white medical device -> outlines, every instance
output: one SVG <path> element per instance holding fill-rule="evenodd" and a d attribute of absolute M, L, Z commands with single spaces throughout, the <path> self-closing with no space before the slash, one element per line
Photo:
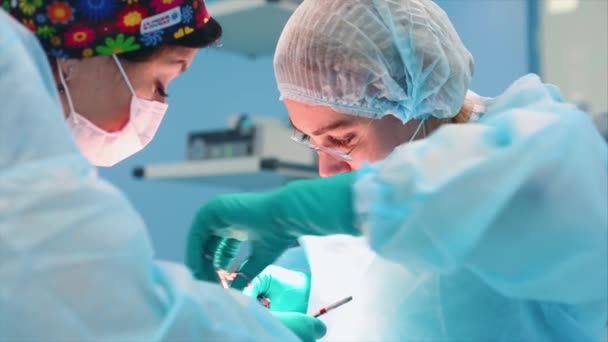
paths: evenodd
<path fill-rule="evenodd" d="M 178 163 L 156 164 L 136 168 L 133 175 L 137 178 L 155 180 L 168 180 L 194 182 L 210 185 L 233 187 L 245 190 L 268 189 L 282 185 L 291 180 L 316 177 L 318 171 L 316 153 L 309 149 L 290 140 L 291 129 L 288 123 L 275 118 L 237 114 L 229 117 L 229 129 L 197 132 L 190 133 L 187 138 L 186 161 Z"/>

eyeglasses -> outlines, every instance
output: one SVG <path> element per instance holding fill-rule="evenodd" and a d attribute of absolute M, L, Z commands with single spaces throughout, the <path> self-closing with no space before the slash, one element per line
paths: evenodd
<path fill-rule="evenodd" d="M 374 119 L 370 119 L 367 125 L 364 129 L 363 133 L 351 149 L 347 151 L 342 151 L 338 149 L 315 145 L 312 141 L 312 138 L 308 135 L 300 131 L 295 128 L 293 128 L 291 136 L 292 140 L 309 148 L 318 152 L 326 153 L 346 161 L 352 161 L 353 159 L 351 155 L 353 152 L 359 145 L 369 130 L 369 128 L 374 121 Z"/>
<path fill-rule="evenodd" d="M 315 145 L 312 141 L 310 136 L 294 128 L 293 127 L 291 138 L 292 140 L 318 152 L 324 152 L 341 159 L 347 161 L 352 161 L 353 159 L 351 155 L 354 150 L 355 150 L 366 135 L 369 130 L 369 128 L 374 121 L 374 119 L 370 119 L 361 136 L 352 148 L 348 151 L 339 151 L 341 150 Z M 426 119 L 422 119 L 416 129 L 414 133 L 411 137 L 409 141 L 410 142 L 414 140 L 421 128 L 422 128 L 424 137 L 427 137 L 426 131 L 426 127 L 425 123 Z"/>

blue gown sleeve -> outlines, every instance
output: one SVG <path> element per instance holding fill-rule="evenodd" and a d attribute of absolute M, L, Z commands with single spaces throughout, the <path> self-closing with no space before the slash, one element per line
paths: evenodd
<path fill-rule="evenodd" d="M 608 244 L 608 149 L 589 117 L 572 106 L 559 100 L 554 88 L 543 85 L 536 76 L 529 75 L 516 82 L 489 107 L 486 117 L 477 123 L 444 126 L 426 139 L 401 146 L 382 162 L 364 167 L 359 173 L 355 189 L 355 207 L 373 249 L 382 256 L 412 269 L 444 273 L 466 268 L 474 272 L 491 286 L 508 296 L 573 304 L 606 301 L 608 290 L 607 248 Z"/>
<path fill-rule="evenodd" d="M 298 341 L 296 337 L 256 302 L 233 290 L 224 290 L 219 286 L 194 280 L 184 266 L 154 261 L 152 248 L 143 221 L 122 193 L 96 176 L 95 171 L 80 154 L 66 127 L 46 57 L 32 35 L 0 9 L 0 161 L 0 333 L 2 341 L 160 341 L 242 341 L 247 340 L 270 341 Z"/>

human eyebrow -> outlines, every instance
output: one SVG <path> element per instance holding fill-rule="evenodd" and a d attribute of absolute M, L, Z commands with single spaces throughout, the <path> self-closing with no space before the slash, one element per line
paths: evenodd
<path fill-rule="evenodd" d="M 356 124 L 357 122 L 356 120 L 349 118 L 343 118 L 345 119 L 340 119 L 333 122 L 312 132 L 312 135 L 318 136 L 323 134 L 331 130 L 333 130 L 339 128 L 343 128 L 350 127 Z"/>

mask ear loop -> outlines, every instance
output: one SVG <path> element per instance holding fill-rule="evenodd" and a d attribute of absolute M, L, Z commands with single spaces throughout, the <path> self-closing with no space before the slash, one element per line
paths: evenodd
<path fill-rule="evenodd" d="M 427 137 L 426 128 L 426 122 L 422 122 L 424 123 L 421 123 L 423 132 L 423 138 L 426 138 Z"/>
<path fill-rule="evenodd" d="M 425 126 L 424 124 L 426 120 L 426 118 L 423 119 L 422 118 L 416 130 L 412 136 L 411 137 L 409 141 L 410 142 L 412 142 L 415 138 L 422 127 L 423 128 Z M 426 138 L 426 133 L 424 129 L 424 134 Z"/>
<path fill-rule="evenodd" d="M 130 91 L 132 95 L 132 101 L 137 99 L 134 89 L 131 84 L 121 63 L 116 54 L 112 54 L 112 58 L 113 58 Z M 133 109 L 131 108 L 129 115 L 130 120 L 129 121 L 132 125 L 136 125 L 133 119 L 134 117 Z"/>
<path fill-rule="evenodd" d="M 116 54 L 113 54 L 112 56 L 117 66 L 127 85 L 131 93 L 134 97 L 136 96 L 135 93 L 134 89 L 131 84 L 122 65 L 121 64 Z"/>
<path fill-rule="evenodd" d="M 64 77 L 59 60 L 57 60 L 57 64 L 58 72 L 61 84 L 65 92 L 69 107 L 70 111 L 70 115 L 75 111 L 73 103 L 66 80 L 70 77 L 71 77 L 72 71 L 72 67 L 68 67 L 68 74 L 67 78 L 65 77 Z"/>

